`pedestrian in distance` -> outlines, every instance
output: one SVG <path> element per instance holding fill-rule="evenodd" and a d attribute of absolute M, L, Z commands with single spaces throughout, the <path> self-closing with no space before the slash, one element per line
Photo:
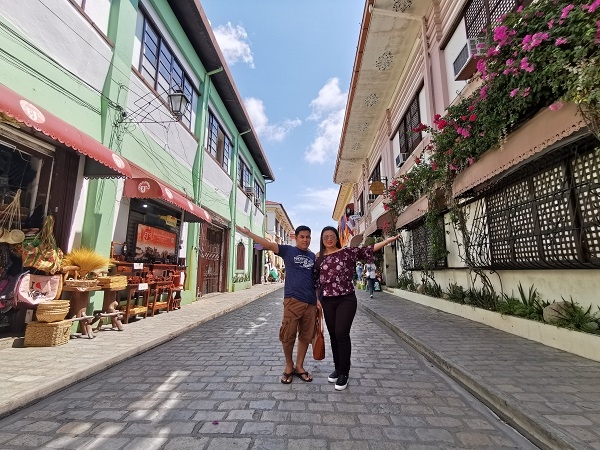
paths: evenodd
<path fill-rule="evenodd" d="M 333 227 L 329 226 L 322 229 L 320 240 L 320 248 L 315 265 L 315 275 L 316 285 L 321 301 L 325 321 L 330 337 L 330 341 L 335 370 L 328 376 L 328 381 L 335 384 L 335 390 L 343 390 L 347 388 L 351 363 L 351 346 L 350 331 L 357 308 L 357 299 L 352 281 L 358 259 L 372 262 L 374 252 L 395 241 L 399 236 L 391 237 L 367 247 L 341 247 L 338 231 Z"/>
<path fill-rule="evenodd" d="M 247 227 L 241 227 L 239 231 L 249 237 L 266 249 L 272 251 L 283 259 L 286 270 L 284 289 L 284 309 L 282 323 L 279 334 L 279 338 L 282 344 L 286 364 L 281 379 L 281 383 L 290 384 L 295 376 L 306 382 L 312 382 L 312 376 L 304 367 L 304 362 L 308 347 L 314 337 L 316 330 L 317 297 L 314 285 L 313 272 L 315 255 L 309 248 L 311 240 L 311 229 L 306 226 L 300 226 L 295 229 L 296 246 L 285 245 L 272 242 L 251 232 Z M 296 359 L 294 364 L 293 351 L 297 340 Z"/>
<path fill-rule="evenodd" d="M 376 265 L 372 262 L 369 263 L 365 265 L 365 269 L 367 276 L 367 288 L 371 299 L 372 297 L 373 299 L 374 285 L 377 277 L 376 270 L 377 272 Z"/>
<path fill-rule="evenodd" d="M 356 274 L 358 282 L 362 282 L 363 270 L 363 265 L 361 261 L 357 261 L 356 266 Z"/>

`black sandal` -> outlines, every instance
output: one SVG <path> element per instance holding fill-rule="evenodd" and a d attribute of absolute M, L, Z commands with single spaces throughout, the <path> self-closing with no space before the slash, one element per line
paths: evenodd
<path fill-rule="evenodd" d="M 300 378 L 302 381 L 307 382 L 312 382 L 312 377 L 309 372 L 297 372 L 295 369 L 293 375 L 294 375 Z"/>
<path fill-rule="evenodd" d="M 281 383 L 286 384 L 291 384 L 293 380 L 293 375 L 295 371 L 293 369 L 292 373 L 283 373 L 283 378 L 280 379 Z"/>

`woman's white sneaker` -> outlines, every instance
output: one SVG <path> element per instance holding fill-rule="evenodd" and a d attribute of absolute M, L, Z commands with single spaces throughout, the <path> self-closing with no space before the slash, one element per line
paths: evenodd
<path fill-rule="evenodd" d="M 335 386 L 335 390 L 343 390 L 347 388 L 349 376 L 346 374 L 340 374 L 337 379 Z"/>
<path fill-rule="evenodd" d="M 336 370 L 335 370 L 329 375 L 328 380 L 328 382 L 333 383 L 337 382 L 339 375 L 338 371 Z"/>

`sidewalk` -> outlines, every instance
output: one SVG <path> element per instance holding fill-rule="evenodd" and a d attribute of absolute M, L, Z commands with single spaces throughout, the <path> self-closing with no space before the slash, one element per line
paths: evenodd
<path fill-rule="evenodd" d="M 374 316 L 484 402 L 497 414 L 542 448 L 553 449 L 600 449 L 600 363 L 569 354 L 468 320 L 417 304 L 388 293 L 376 293 L 375 299 L 369 299 L 365 291 L 357 291 L 360 310 Z M 27 405 L 116 364 L 143 352 L 208 321 L 282 288 L 282 284 L 256 285 L 240 292 L 209 295 L 181 309 L 128 324 L 123 332 L 101 331 L 95 339 L 73 339 L 66 345 L 50 348 L 0 348 L 0 417 L 6 416 Z"/>
<path fill-rule="evenodd" d="M 379 319 L 398 335 L 486 404 L 498 415 L 543 449 L 600 449 L 600 363 L 577 356 L 456 316 L 427 307 L 388 293 L 377 293 L 371 300 L 365 291 L 357 291 L 359 308 Z"/>
<path fill-rule="evenodd" d="M 197 301 L 176 310 L 126 324 L 124 332 L 112 331 L 100 331 L 93 340 L 85 338 L 72 339 L 65 345 L 54 347 L 36 347 L 20 348 L 6 347 L 0 349 L 0 418 L 5 416 L 59 390 L 159 345 L 205 322 L 234 310 L 283 287 L 281 283 L 255 285 L 251 289 L 230 293 L 210 294 Z"/>

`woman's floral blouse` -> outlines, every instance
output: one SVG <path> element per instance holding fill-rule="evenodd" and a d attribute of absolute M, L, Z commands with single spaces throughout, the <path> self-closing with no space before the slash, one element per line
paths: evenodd
<path fill-rule="evenodd" d="M 317 289 L 320 289 L 323 296 L 327 297 L 345 295 L 354 292 L 354 287 L 352 282 L 357 260 L 365 260 L 369 262 L 373 261 L 373 245 L 366 247 L 346 247 L 334 253 L 318 258 L 314 269 Z"/>

